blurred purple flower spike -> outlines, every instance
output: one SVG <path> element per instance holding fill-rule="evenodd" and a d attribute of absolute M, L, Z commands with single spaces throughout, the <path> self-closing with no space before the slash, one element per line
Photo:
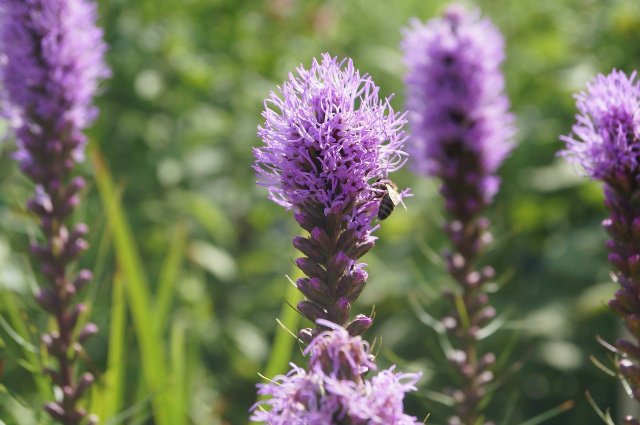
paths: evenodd
<path fill-rule="evenodd" d="M 640 402 L 640 205 L 640 117 L 640 84 L 637 80 L 635 70 L 629 77 L 623 72 L 614 69 L 609 75 L 598 75 L 587 86 L 587 90 L 576 95 L 578 114 L 570 135 L 560 137 L 566 144 L 566 149 L 560 153 L 569 161 L 582 167 L 588 176 L 604 183 L 605 205 L 611 214 L 602 223 L 610 238 L 606 245 L 609 250 L 609 261 L 613 267 L 617 283 L 621 285 L 608 305 L 619 316 L 632 337 L 628 339 L 618 339 L 615 344 L 618 370 L 629 386 L 633 398 Z M 640 421 L 629 414 L 623 420 L 623 425 L 640 425 Z"/>
<path fill-rule="evenodd" d="M 504 92 L 505 82 L 500 67 L 505 58 L 503 37 L 489 19 L 481 17 L 478 11 L 469 12 L 460 6 L 452 5 L 442 15 L 423 24 L 415 19 L 405 31 L 402 46 L 408 70 L 406 78 L 407 104 L 412 132 L 409 146 L 413 169 L 416 173 L 440 178 L 440 189 L 448 219 L 444 227 L 454 248 L 444 255 L 448 270 L 458 285 L 459 292 L 445 294 L 454 304 L 451 314 L 441 321 L 449 333 L 454 350 L 449 359 L 458 372 L 460 378 L 456 388 L 450 391 L 455 401 L 455 414 L 448 423 L 469 425 L 488 424 L 482 416 L 482 406 L 493 375 L 491 369 L 495 361 L 493 353 L 480 354 L 477 346 L 480 330 L 491 322 L 497 312 L 490 304 L 486 285 L 494 279 L 494 271 L 490 266 L 478 271 L 475 263 L 491 241 L 488 220 L 481 216 L 497 192 L 500 184 L 496 171 L 513 148 L 514 116 L 508 111 L 509 101 Z"/>
<path fill-rule="evenodd" d="M 84 178 L 71 176 L 75 164 L 83 158 L 86 138 L 83 132 L 98 114 L 92 100 L 100 81 L 110 74 L 103 57 L 106 50 L 102 31 L 96 25 L 96 5 L 86 0 L 0 0 L 0 71 L 2 114 L 9 119 L 15 132 L 19 149 L 15 155 L 21 169 L 35 184 L 36 196 L 27 203 L 28 209 L 39 217 L 45 241 L 32 245 L 32 252 L 49 284 L 41 288 L 36 300 L 56 320 L 57 329 L 45 334 L 42 339 L 51 358 L 57 359 L 58 369 L 47 368 L 46 372 L 61 391 L 59 399 L 46 405 L 45 409 L 54 420 L 66 425 L 98 422 L 77 404 L 95 378 L 89 372 L 77 378 L 74 362 L 84 340 L 97 332 L 97 327 L 89 322 L 82 330 L 76 329 L 88 306 L 75 302 L 75 296 L 91 278 L 91 271 L 81 269 L 74 278 L 68 268 L 88 246 L 85 238 L 88 231 L 87 225 L 79 224 L 67 229 L 67 220 L 79 202 L 79 193 L 85 186 Z"/>

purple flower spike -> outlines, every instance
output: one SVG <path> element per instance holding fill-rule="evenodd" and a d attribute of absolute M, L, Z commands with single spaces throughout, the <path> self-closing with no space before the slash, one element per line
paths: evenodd
<path fill-rule="evenodd" d="M 319 334 L 304 352 L 309 356 L 309 372 L 292 364 L 292 370 L 286 375 L 282 375 L 265 384 L 258 384 L 259 394 L 272 396 L 267 400 L 258 402 L 252 408 L 253 413 L 251 420 L 272 425 L 328 425 L 336 423 L 359 425 L 414 425 L 421 424 L 415 418 L 404 414 L 403 399 L 407 392 L 416 390 L 415 384 L 420 377 L 420 373 L 395 373 L 393 367 L 378 373 L 369 379 L 364 376 L 376 370 L 368 344 L 359 337 L 353 337 L 343 328 L 324 321 L 323 326 L 330 329 Z"/>
<path fill-rule="evenodd" d="M 587 91 L 576 95 L 576 102 L 579 113 L 576 117 L 572 135 L 560 137 L 567 145 L 567 149 L 561 153 L 570 161 L 581 165 L 590 177 L 614 183 L 620 173 L 630 176 L 637 175 L 640 168 L 640 104 L 640 83 L 635 81 L 636 74 L 635 70 L 628 78 L 623 72 L 614 69 L 608 76 L 599 75 L 587 85 Z"/>
<path fill-rule="evenodd" d="M 405 123 L 404 115 L 393 111 L 387 99 L 378 99 L 379 89 L 367 75 L 360 75 L 349 58 L 340 62 L 325 53 L 321 62 L 314 60 L 309 70 L 299 67 L 280 88 L 280 94 L 272 93 L 265 103 L 264 124 L 257 132 L 265 146 L 253 149 L 256 159 L 255 168 L 259 184 L 268 188 L 270 199 L 288 209 L 294 209 L 296 221 L 309 233 L 309 237 L 296 237 L 293 245 L 306 256 L 295 262 L 308 277 L 298 281 L 297 285 L 307 299 L 298 305 L 299 311 L 310 320 L 325 319 L 340 325 L 347 325 L 351 306 L 366 284 L 366 274 L 357 260 L 372 248 L 375 239 L 372 235 L 381 204 L 392 186 L 387 176 L 405 163 L 406 155 L 402 150 L 405 137 L 402 127 Z M 359 319 L 348 327 L 355 335 L 365 331 L 371 321 Z M 308 343 L 313 334 L 305 330 L 301 335 Z M 318 327 L 315 334 L 324 328 Z"/>
<path fill-rule="evenodd" d="M 89 246 L 85 239 L 88 229 L 83 223 L 67 228 L 68 219 L 80 201 L 79 193 L 86 186 L 83 178 L 71 176 L 75 163 L 83 158 L 86 138 L 83 132 L 98 114 L 92 103 L 99 81 L 110 75 L 103 58 L 106 49 L 102 31 L 96 27 L 96 5 L 86 0 L 0 0 L 0 74 L 2 114 L 9 119 L 16 134 L 18 147 L 15 157 L 24 173 L 35 183 L 35 196 L 27 204 L 27 208 L 39 218 L 45 240 L 31 248 L 48 285 L 43 285 L 36 298 L 41 307 L 55 318 L 57 329 L 43 335 L 42 340 L 51 358 L 58 363 L 57 369 L 47 367 L 45 371 L 60 390 L 58 399 L 43 406 L 53 419 L 65 425 L 97 422 L 97 418 L 79 406 L 80 399 L 94 380 L 90 373 L 79 378 L 76 374 L 75 360 L 83 342 L 98 331 L 96 325 L 88 324 L 81 330 L 77 329 L 81 316 L 86 314 L 87 306 L 75 302 L 75 296 L 91 278 L 89 270 L 80 270 L 74 277 L 68 268 Z"/>
<path fill-rule="evenodd" d="M 632 337 L 628 340 L 620 339 L 615 343 L 618 360 L 618 371 L 630 388 L 632 397 L 640 402 L 640 292 L 640 206 L 638 202 L 640 195 L 640 85 L 635 79 L 635 70 L 629 78 L 622 72 L 614 69 L 608 76 L 599 75 L 588 84 L 586 91 L 576 95 L 578 112 L 572 134 L 560 137 L 568 147 L 560 154 L 570 161 L 581 165 L 589 176 L 604 183 L 605 205 L 611 214 L 603 222 L 603 227 L 610 237 L 607 246 L 610 252 L 608 257 L 620 286 L 609 305 L 613 312 L 619 316 Z M 639 424 L 638 419 L 626 415 L 624 424 Z"/>
<path fill-rule="evenodd" d="M 405 31 L 402 47 L 409 70 L 406 79 L 409 119 L 412 130 L 410 150 L 414 172 L 450 180 L 459 175 L 461 169 L 467 169 L 468 181 L 460 182 L 467 190 L 467 199 L 478 204 L 459 208 L 475 210 L 489 203 L 498 189 L 499 180 L 495 172 L 512 148 L 511 139 L 514 133 L 513 116 L 508 112 L 509 101 L 504 92 L 505 83 L 500 67 L 504 59 L 504 42 L 500 33 L 488 18 L 482 18 L 478 12 L 467 12 L 459 6 L 451 6 L 442 18 L 429 20 L 425 25 L 415 19 Z"/>
<path fill-rule="evenodd" d="M 60 157 L 60 167 L 69 168 L 69 161 L 82 159 L 85 137 L 82 132 L 98 114 L 92 102 L 99 80 L 111 75 L 103 60 L 106 46 L 102 39 L 102 30 L 95 26 L 96 18 L 96 5 L 86 0 L 0 0 L 0 49 L 2 56 L 0 63 L 0 77 L 4 90 L 2 98 L 5 115 L 11 119 L 18 131 L 20 150 L 16 155 L 26 173 L 38 183 L 59 177 L 60 169 L 55 177 L 42 163 L 54 157 Z"/>
<path fill-rule="evenodd" d="M 491 202 L 499 187 L 498 168 L 511 151 L 514 132 L 513 117 L 508 111 L 509 102 L 504 93 L 505 82 L 500 67 L 505 58 L 503 37 L 491 22 L 476 12 L 468 12 L 459 6 L 450 6 L 441 18 L 433 19 L 424 24 L 416 20 L 406 29 L 402 46 L 408 68 L 406 79 L 407 99 L 412 135 L 410 146 L 414 171 L 441 179 L 440 191 L 448 217 L 445 230 L 454 248 L 445 254 L 447 269 L 458 285 L 458 294 L 448 294 L 449 299 L 456 297 L 450 315 L 442 319 L 455 351 L 450 360 L 460 376 L 456 388 L 450 390 L 456 405 L 450 424 L 476 425 L 484 422 L 482 410 L 489 383 L 492 379 L 493 354 L 487 353 L 483 356 L 477 345 L 477 333 L 492 320 L 496 313 L 489 303 L 487 285 L 495 276 L 492 268 L 478 269 L 476 263 L 491 240 L 489 221 L 480 215 Z"/>

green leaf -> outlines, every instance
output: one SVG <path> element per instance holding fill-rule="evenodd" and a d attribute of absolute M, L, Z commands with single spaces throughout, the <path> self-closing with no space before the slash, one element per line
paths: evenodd
<path fill-rule="evenodd" d="M 187 364 L 186 356 L 185 325 L 179 321 L 175 321 L 171 329 L 170 346 L 171 376 L 172 396 L 175 402 L 173 411 L 174 417 L 172 424 L 185 424 L 188 407 L 186 363 Z"/>
<path fill-rule="evenodd" d="M 122 273 L 127 302 L 131 311 L 141 354 L 140 362 L 147 387 L 152 395 L 152 402 L 154 417 L 158 425 L 176 425 L 171 423 L 172 416 L 171 412 L 172 402 L 166 383 L 167 374 L 163 341 L 155 324 L 150 290 L 144 268 L 136 247 L 134 239 L 111 176 L 96 145 L 91 145 L 90 152 L 93 163 L 97 185 L 101 200 L 105 207 L 108 221 L 113 234 L 114 245 L 118 266 Z"/>
<path fill-rule="evenodd" d="M 186 251 L 187 230 L 185 223 L 179 223 L 176 227 L 163 268 L 161 272 L 154 314 L 158 333 L 161 333 L 165 327 L 168 320 L 172 301 L 174 299 L 175 291 Z"/>
<path fill-rule="evenodd" d="M 125 392 L 126 360 L 126 308 L 124 286 L 121 278 L 118 273 L 113 279 L 112 298 L 110 316 L 109 340 L 108 353 L 108 365 L 104 377 L 104 407 L 101 417 L 107 419 L 115 416 L 120 413 Z"/>
<path fill-rule="evenodd" d="M 8 291 L 3 291 L 0 297 L 0 309 L 6 312 L 8 318 L 10 323 L 5 320 L 3 316 L 0 316 L 0 336 L 8 348 L 13 348 L 17 358 L 22 352 L 22 361 L 27 370 L 33 371 L 32 376 L 38 389 L 38 393 L 42 400 L 49 400 L 52 396 L 52 391 L 48 380 L 42 372 L 43 367 L 37 349 L 32 343 L 33 337 L 29 330 L 26 322 L 20 313 L 19 304 L 12 292 Z"/>

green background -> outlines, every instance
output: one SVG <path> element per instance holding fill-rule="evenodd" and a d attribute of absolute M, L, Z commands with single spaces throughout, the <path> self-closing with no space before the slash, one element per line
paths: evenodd
<path fill-rule="evenodd" d="M 100 0 L 100 22 L 110 46 L 107 59 L 114 72 L 98 99 L 101 115 L 88 134 L 108 165 L 116 189 L 98 191 L 96 165 L 91 155 L 78 169 L 92 181 L 76 217 L 92 226 L 91 247 L 81 264 L 95 269 L 97 276 L 86 296 L 102 332 L 87 344 L 88 360 L 78 363 L 100 376 L 92 402 L 111 415 L 101 423 L 244 424 L 268 358 L 288 283 L 285 276 L 293 273 L 291 238 L 299 232 L 291 213 L 267 200 L 266 189 L 255 186 L 251 147 L 261 144 L 256 135 L 264 98 L 296 67 L 323 53 L 352 58 L 357 68 L 370 74 L 398 111 L 404 103 L 401 31 L 413 16 L 425 21 L 442 11 L 445 1 L 154 0 Z M 503 186 L 488 214 L 492 220 L 495 243 L 482 262 L 496 267 L 502 287 L 493 297 L 502 326 L 480 345 L 499 354 L 498 385 L 487 407 L 488 417 L 500 424 L 518 424 L 572 399 L 576 407 L 545 422 L 549 424 L 600 424 L 584 393 L 588 390 L 603 409 L 611 408 L 615 422 L 626 408 L 620 384 L 592 364 L 590 355 L 611 366 L 607 351 L 596 341 L 597 335 L 611 342 L 621 334 L 621 328 L 605 305 L 613 291 L 600 222 L 605 217 L 600 186 L 582 177 L 556 154 L 562 146 L 558 135 L 569 133 L 575 112 L 573 96 L 596 74 L 618 68 L 631 73 L 640 56 L 640 3 L 633 1 L 594 0 L 486 1 L 475 3 L 503 32 L 507 46 L 505 69 L 508 92 L 517 121 L 516 149 L 500 170 Z M 369 285 L 353 311 L 367 313 L 375 307 L 377 321 L 366 337 L 381 344 L 378 361 L 381 368 L 397 362 L 400 370 L 425 372 L 419 388 L 406 402 L 408 412 L 435 424 L 446 423 L 448 409 L 432 399 L 450 382 L 435 332 L 418 319 L 420 307 L 439 318 L 450 309 L 439 290 L 452 284 L 436 255 L 447 245 L 440 229 L 444 219 L 435 181 L 401 170 L 393 180 L 415 193 L 381 228 L 377 247 L 363 259 L 369 264 Z M 22 206 L 33 189 L 11 161 L 12 140 L 0 145 L 0 356 L 4 364 L 0 397 L 0 421 L 22 425 L 46 421 L 37 410 L 45 392 L 29 372 L 41 357 L 36 333 L 47 326 L 47 319 L 30 297 L 37 278 L 25 253 L 29 240 L 39 232 Z M 157 309 L 145 308 L 143 296 L 127 289 L 136 275 L 147 282 Z M 118 236 L 113 203 L 120 195 L 132 237 Z M 293 359 L 301 365 L 300 349 L 292 347 Z M 133 239 L 140 261 L 130 253 Z M 107 376 L 118 376 L 116 390 Z M 109 408 L 100 407 L 105 398 L 112 400 Z M 287 363 L 287 354 L 275 360 Z"/>

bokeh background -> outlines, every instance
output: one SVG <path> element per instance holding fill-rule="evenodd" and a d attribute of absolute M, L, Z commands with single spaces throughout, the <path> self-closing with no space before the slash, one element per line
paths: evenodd
<path fill-rule="evenodd" d="M 86 296 L 102 333 L 88 344 L 88 357 L 79 364 L 100 376 L 91 402 L 97 411 L 110 411 L 103 424 L 245 424 L 255 397 L 255 387 L 269 360 L 278 326 L 275 318 L 291 310 L 283 301 L 293 271 L 291 239 L 298 231 L 291 213 L 267 200 L 266 190 L 255 185 L 251 148 L 259 144 L 256 133 L 264 98 L 296 67 L 325 52 L 352 59 L 361 72 L 370 73 L 397 110 L 404 104 L 401 32 L 411 18 L 428 19 L 443 11 L 444 1 L 298 0 L 100 0 L 101 25 L 105 28 L 113 77 L 105 83 L 98 101 L 102 113 L 90 132 L 93 148 L 79 171 L 96 179 L 110 177 L 99 165 L 104 161 L 116 186 L 110 190 L 91 184 L 76 218 L 92 226 L 92 246 L 81 262 L 97 274 Z M 596 424 L 601 422 L 584 395 L 586 391 L 617 420 L 628 409 L 618 382 L 593 364 L 591 355 L 608 367 L 612 362 L 596 337 L 611 341 L 622 331 L 605 304 L 613 291 L 600 223 L 605 214 L 599 185 L 588 181 L 558 157 L 559 135 L 569 133 L 575 111 L 572 95 L 594 75 L 616 68 L 631 72 L 640 59 L 640 2 L 632 0 L 550 0 L 530 1 L 488 0 L 473 3 L 501 29 L 507 41 L 506 80 L 518 126 L 517 147 L 501 169 L 503 185 L 491 211 L 495 244 L 483 261 L 496 267 L 499 277 L 493 297 L 501 326 L 481 345 L 499 354 L 498 383 L 486 409 L 497 424 L 519 424 L 572 399 L 573 408 L 544 422 L 550 424 Z M 446 424 L 447 399 L 439 394 L 451 382 L 436 332 L 420 320 L 423 310 L 439 318 L 450 308 L 439 292 L 451 284 L 437 255 L 447 245 L 440 229 L 443 221 L 436 182 L 402 170 L 395 179 L 402 187 L 411 186 L 415 195 L 380 228 L 378 246 L 365 257 L 371 279 L 354 312 L 377 312 L 375 325 L 366 336 L 378 340 L 380 366 L 398 363 L 401 370 L 425 371 L 419 390 L 406 401 L 407 411 L 434 424 Z M 0 423 L 23 425 L 47 422 L 37 408 L 43 401 L 42 378 L 35 378 L 42 354 L 36 333 L 49 324 L 30 297 L 38 280 L 25 250 L 38 231 L 22 205 L 33 189 L 11 160 L 12 138 L 0 144 L 0 363 Z M 302 363 L 299 348 L 285 335 L 279 352 L 272 356 L 270 371 L 283 370 L 289 358 Z M 127 287 L 135 277 L 132 266 L 148 284 L 154 309 L 142 309 Z M 144 371 L 158 352 L 163 371 L 152 391 Z M 165 396 L 176 414 L 159 421 L 153 401 Z M 118 221 L 114 219 L 118 198 L 130 230 L 129 239 L 117 233 Z M 152 339 L 140 324 L 140 311 L 157 328 Z"/>

